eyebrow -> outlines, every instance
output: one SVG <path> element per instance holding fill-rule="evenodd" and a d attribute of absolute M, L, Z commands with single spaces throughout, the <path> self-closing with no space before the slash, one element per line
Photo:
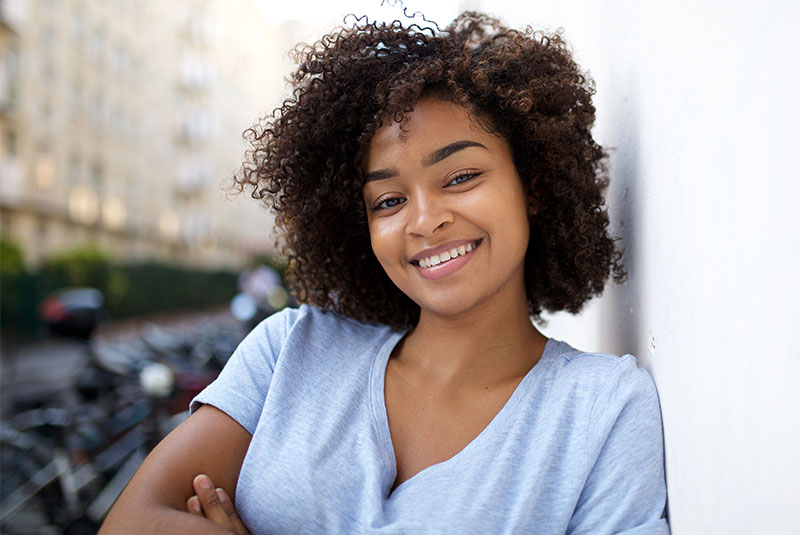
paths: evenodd
<path fill-rule="evenodd" d="M 478 147 L 489 150 L 484 145 L 478 142 L 470 140 L 461 140 L 449 144 L 436 150 L 423 159 L 422 163 L 424 167 L 429 167 L 464 149 L 471 147 Z M 377 170 L 367 174 L 364 179 L 365 184 L 371 181 L 389 178 L 397 175 L 397 171 L 393 168 Z"/>

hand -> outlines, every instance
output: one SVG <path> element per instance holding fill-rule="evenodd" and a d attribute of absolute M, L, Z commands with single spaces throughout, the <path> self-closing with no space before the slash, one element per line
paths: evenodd
<path fill-rule="evenodd" d="M 193 481 L 193 488 L 196 494 L 190 497 L 186 503 L 186 511 L 197 516 L 201 516 L 238 535 L 249 535 L 248 531 L 236 513 L 234 506 L 224 489 L 220 488 L 214 489 L 213 483 L 208 476 L 202 474 L 195 477 Z"/>

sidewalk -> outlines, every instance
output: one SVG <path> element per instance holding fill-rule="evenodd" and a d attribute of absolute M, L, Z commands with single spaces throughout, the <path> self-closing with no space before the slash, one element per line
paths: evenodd
<path fill-rule="evenodd" d="M 16 400 L 33 400 L 59 392 L 72 384 L 77 379 L 89 357 L 87 342 L 54 337 L 46 341 L 21 345 L 14 348 L 5 348 L 0 358 L 0 417 L 5 415 L 10 404 Z M 183 327 L 202 320 L 211 320 L 218 324 L 236 324 L 226 307 L 191 312 L 163 313 L 145 317 L 129 318 L 111 321 L 98 327 L 92 338 L 97 342 L 121 342 L 139 337 L 144 329 L 149 325 L 154 324 L 167 329 Z"/>
<path fill-rule="evenodd" d="M 55 339 L 19 347 L 12 353 L 2 355 L 0 374 L 0 416 L 5 414 L 8 403 L 18 399 L 35 399 L 64 389 L 74 382 L 88 358 L 85 343 L 78 341 Z"/>

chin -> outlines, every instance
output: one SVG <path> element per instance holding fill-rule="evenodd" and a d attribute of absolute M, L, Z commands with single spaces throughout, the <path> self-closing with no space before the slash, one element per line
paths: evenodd
<path fill-rule="evenodd" d="M 417 301 L 421 309 L 421 315 L 428 315 L 443 318 L 455 318 L 468 313 L 480 303 L 466 300 L 449 300 L 445 305 L 440 302 L 435 304 Z"/>

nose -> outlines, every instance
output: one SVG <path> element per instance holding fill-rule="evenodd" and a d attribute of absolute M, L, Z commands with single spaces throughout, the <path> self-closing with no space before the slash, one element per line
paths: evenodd
<path fill-rule="evenodd" d="M 407 230 L 409 234 L 420 236 L 430 236 L 454 221 L 454 215 L 444 199 L 439 196 L 423 193 L 419 193 L 407 201 L 410 205 L 407 213 L 409 218 L 407 224 Z"/>

